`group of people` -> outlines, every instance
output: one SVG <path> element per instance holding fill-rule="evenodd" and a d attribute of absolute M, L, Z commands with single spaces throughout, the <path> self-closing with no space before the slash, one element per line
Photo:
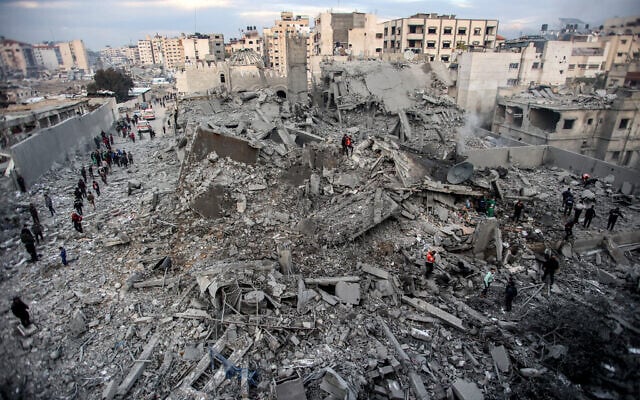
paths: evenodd
<path fill-rule="evenodd" d="M 589 227 L 594 217 L 596 217 L 595 204 L 591 204 L 588 208 L 581 199 L 576 205 L 575 203 L 574 196 L 569 187 L 562 194 L 562 201 L 563 215 L 568 218 L 564 225 L 565 233 L 564 240 L 569 240 L 573 235 L 573 227 L 578 223 L 584 209 L 585 211 L 585 215 L 583 225 L 585 229 Z M 624 218 L 618 206 L 609 211 L 607 226 L 606 230 L 613 231 L 619 217 Z M 587 182 L 593 180 L 587 174 L 583 174 L 583 181 Z M 570 217 L 573 209 L 574 216 Z"/>

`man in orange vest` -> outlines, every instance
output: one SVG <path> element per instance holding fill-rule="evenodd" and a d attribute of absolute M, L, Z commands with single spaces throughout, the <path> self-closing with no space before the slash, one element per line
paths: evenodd
<path fill-rule="evenodd" d="M 349 156 L 349 151 L 350 149 L 352 155 L 353 151 L 353 140 L 350 135 L 346 134 L 344 134 L 342 138 L 342 143 L 343 153 Z"/>
<path fill-rule="evenodd" d="M 428 250 L 426 254 L 426 276 L 428 276 L 433 272 L 435 263 L 435 257 L 437 253 L 435 250 Z"/>

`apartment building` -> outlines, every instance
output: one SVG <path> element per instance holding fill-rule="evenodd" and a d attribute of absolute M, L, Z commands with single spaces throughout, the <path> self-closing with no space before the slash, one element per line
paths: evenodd
<path fill-rule="evenodd" d="M 32 45 L 34 57 L 38 66 L 47 70 L 52 71 L 58 69 L 62 61 L 61 59 L 61 55 L 58 48 L 56 46 L 49 44 L 36 44 Z"/>
<path fill-rule="evenodd" d="M 311 52 L 311 42 L 309 36 L 310 32 L 309 23 L 310 20 L 308 16 L 299 15 L 295 15 L 291 12 L 282 12 L 280 20 L 276 20 L 273 27 L 263 29 L 263 34 L 266 51 L 267 65 L 283 74 L 287 72 L 287 53 L 286 40 L 287 36 L 297 36 L 299 35 L 306 36 L 307 46 L 307 57 L 309 57 Z"/>
<path fill-rule="evenodd" d="M 163 38 L 157 34 L 153 38 L 149 36 L 142 40 L 138 40 L 138 51 L 140 59 L 140 63 L 145 65 L 163 64 L 162 46 L 162 42 Z"/>
<path fill-rule="evenodd" d="M 122 48 L 122 52 L 125 58 L 127 59 L 128 63 L 135 65 L 139 65 L 140 63 L 140 55 L 139 50 L 137 46 L 129 45 L 130 46 L 125 46 Z"/>
<path fill-rule="evenodd" d="M 476 19 L 456 19 L 455 15 L 439 15 L 435 13 L 420 13 L 407 18 L 396 19 L 383 23 L 383 53 L 402 53 L 408 50 L 418 54 L 425 54 L 430 61 L 439 60 L 448 63 L 452 61 L 456 50 L 481 49 L 493 49 L 496 45 L 498 26 L 498 20 Z"/>
<path fill-rule="evenodd" d="M 228 53 L 232 54 L 241 50 L 251 50 L 260 55 L 264 55 L 264 45 L 263 40 L 255 26 L 247 26 L 240 39 L 231 39 L 228 46 Z"/>
<path fill-rule="evenodd" d="M 162 39 L 162 48 L 164 64 L 165 68 L 170 69 L 175 69 L 177 66 L 184 65 L 185 56 L 184 55 L 184 50 L 181 38 L 166 38 L 166 37 Z"/>
<path fill-rule="evenodd" d="M 383 25 L 377 23 L 377 17 L 373 14 L 368 14 L 355 12 L 349 13 L 327 13 L 320 13 L 315 19 L 312 34 L 312 55 L 317 56 L 352 56 L 360 58 L 365 57 L 379 57 L 383 50 Z"/>
<path fill-rule="evenodd" d="M 84 44 L 82 40 L 77 39 L 69 42 L 58 42 L 55 46 L 59 49 L 61 60 L 60 67 L 67 71 L 74 69 L 84 70 L 87 74 L 90 71 L 88 55 Z"/>
<path fill-rule="evenodd" d="M 210 34 L 206 35 L 200 34 L 195 34 L 187 36 L 183 35 L 181 37 L 184 55 L 184 64 L 188 64 L 195 63 L 199 61 L 224 61 L 224 36 L 221 34 Z"/>
<path fill-rule="evenodd" d="M 0 39 L 0 78 L 4 79 L 13 77 L 22 78 L 36 77 L 38 68 L 31 44 L 29 44 L 9 39 Z"/>

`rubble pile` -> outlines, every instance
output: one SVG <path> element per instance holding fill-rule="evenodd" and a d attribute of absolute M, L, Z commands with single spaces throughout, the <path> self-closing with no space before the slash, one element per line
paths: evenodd
<path fill-rule="evenodd" d="M 272 91 L 185 99 L 179 103 L 178 134 L 135 143 L 136 163 L 127 169 L 116 167 L 95 211 L 87 209 L 85 234 L 74 233 L 65 213 L 51 218 L 43 214 L 46 240 L 39 250 L 44 260 L 29 265 L 18 236 L 20 223 L 4 226 L 2 292 L 20 295 L 29 306 L 36 327 L 21 333 L 3 301 L 1 394 L 6 397 L 123 398 L 371 399 L 596 398 L 627 399 L 638 394 L 638 348 L 639 208 L 633 195 L 613 192 L 609 176 L 584 189 L 579 178 L 559 169 L 475 170 L 470 178 L 452 185 L 444 178 L 452 163 L 441 159 L 456 141 L 448 121 L 436 129 L 444 138 L 423 131 L 413 137 L 444 144 L 436 155 L 407 150 L 412 141 L 374 131 L 376 119 L 389 119 L 386 115 L 361 110 L 362 102 L 339 110 L 338 120 L 314 107 L 292 106 Z M 58 209 L 70 210 L 77 170 L 87 155 L 79 155 L 70 166 L 56 168 L 17 202 L 40 201 L 45 190 L 53 191 Z M 578 200 L 595 201 L 597 217 L 590 229 L 575 228 L 575 239 L 564 240 L 560 193 L 570 185 Z M 446 115 L 447 101 L 426 91 L 416 100 L 413 86 L 405 116 L 418 108 L 442 110 L 428 115 Z M 562 260 L 553 286 L 541 283 L 540 263 L 548 253 Z M 512 276 L 519 291 L 512 312 L 503 312 L 505 282 Z M 357 137 L 352 157 L 340 153 L 341 122 Z M 606 217 L 613 205 L 621 207 L 624 219 L 612 234 L 604 230 Z M 365 73 L 363 82 L 350 78 L 341 81 L 354 93 L 371 89 Z M 477 211 L 481 198 L 497 200 L 494 217 Z M 425 277 L 425 251 L 437 250 L 435 272 Z M 480 296 L 485 274 L 493 266 L 497 275 L 486 296 Z M 511 218 L 514 200 L 525 201 L 524 219 L 515 223 Z M 57 248 L 65 245 L 72 263 L 67 268 L 58 263 Z M 368 99 L 388 112 L 386 99 L 365 96 L 348 101 Z M 15 206 L 15 217 L 22 222 L 30 215 Z"/>

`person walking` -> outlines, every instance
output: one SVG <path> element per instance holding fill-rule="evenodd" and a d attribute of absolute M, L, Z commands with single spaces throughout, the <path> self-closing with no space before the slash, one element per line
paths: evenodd
<path fill-rule="evenodd" d="M 55 210 L 52 203 L 52 200 L 48 193 L 45 193 L 44 196 L 45 204 L 49 210 L 51 214 L 51 216 L 54 216 L 55 214 Z"/>
<path fill-rule="evenodd" d="M 481 292 L 481 297 L 486 297 L 489 288 L 491 284 L 494 280 L 494 276 L 496 271 L 495 268 L 492 267 L 485 275 L 483 279 L 483 283 L 484 287 L 482 293 Z"/>
<path fill-rule="evenodd" d="M 77 232 L 83 233 L 83 230 L 81 222 L 83 218 L 82 217 L 82 216 L 74 212 L 71 215 L 71 219 L 74 227 Z"/>
<path fill-rule="evenodd" d="M 34 204 L 30 202 L 29 207 L 29 211 L 32 217 L 33 221 L 34 224 L 39 223 L 39 218 L 37 210 Z"/>
<path fill-rule="evenodd" d="M 93 181 L 92 186 L 98 197 L 99 195 L 100 197 L 100 188 L 98 183 L 94 180 Z"/>
<path fill-rule="evenodd" d="M 568 220 L 564 226 L 565 234 L 564 241 L 569 240 L 570 237 L 573 237 L 573 227 L 575 224 L 575 220 Z"/>
<path fill-rule="evenodd" d="M 128 160 L 128 156 L 126 152 L 127 151 L 123 149 L 122 154 L 122 162 L 125 168 L 129 167 L 128 166 L 129 161 Z"/>
<path fill-rule="evenodd" d="M 584 224 L 584 228 L 588 228 L 589 227 L 592 220 L 595 217 L 596 213 L 594 207 L 594 205 L 590 205 L 592 206 L 586 210 L 585 215 Z"/>
<path fill-rule="evenodd" d="M 84 165 L 82 165 L 80 173 L 81 173 L 82 178 L 85 183 L 87 179 L 87 173 Z"/>
<path fill-rule="evenodd" d="M 512 309 L 512 303 L 515 298 L 517 295 L 517 289 L 513 277 L 510 277 L 508 281 L 507 285 L 505 289 L 505 311 L 510 312 Z"/>
<path fill-rule="evenodd" d="M 89 191 L 87 195 L 87 199 L 88 201 L 92 206 L 94 210 L 96 209 L 95 204 L 95 198 L 91 191 Z"/>
<path fill-rule="evenodd" d="M 94 165 L 90 164 L 88 169 L 90 178 L 93 179 L 94 177 L 93 166 Z"/>
<path fill-rule="evenodd" d="M 128 159 L 128 163 L 133 165 L 134 164 L 133 157 L 131 152 L 128 152 L 127 155 Z"/>
<path fill-rule="evenodd" d="M 87 192 L 86 191 L 86 186 L 85 182 L 81 179 L 79 179 L 78 184 L 78 188 L 80 189 L 81 195 L 82 197 L 86 197 Z"/>
<path fill-rule="evenodd" d="M 24 303 L 18 296 L 12 298 L 11 312 L 21 321 L 22 326 L 26 328 L 31 324 L 30 320 L 30 316 L 28 312 L 29 306 Z"/>
<path fill-rule="evenodd" d="M 545 258 L 546 258 L 542 265 L 543 271 L 542 282 L 545 283 L 548 276 L 549 280 L 549 287 L 552 287 L 554 282 L 554 276 L 556 272 L 559 268 L 559 263 L 557 258 L 553 255 L 546 255 Z"/>
<path fill-rule="evenodd" d="M 564 208 L 563 215 L 567 216 L 568 214 L 570 217 L 573 208 L 574 202 L 574 200 L 573 195 L 570 195 L 566 200 L 564 203 Z"/>
<path fill-rule="evenodd" d="M 518 200 L 514 206 L 514 211 L 513 220 L 516 222 L 518 222 L 521 216 L 521 214 L 524 208 L 524 205 L 522 201 L 520 200 Z"/>
<path fill-rule="evenodd" d="M 59 246 L 60 255 L 62 264 L 65 266 L 67 266 L 68 265 L 66 249 L 65 248 L 61 246 L 60 248 Z"/>
<path fill-rule="evenodd" d="M 40 240 L 44 241 L 43 234 L 42 226 L 38 223 L 34 223 L 32 227 L 32 231 L 36 241 L 36 244 L 40 245 Z"/>
<path fill-rule="evenodd" d="M 618 206 L 614 209 L 610 210 L 609 215 L 608 221 L 607 230 L 612 231 L 617 221 L 618 217 L 620 217 L 624 218 Z"/>
<path fill-rule="evenodd" d="M 566 204 L 566 202 L 569 197 L 573 197 L 570 188 L 567 188 L 567 190 L 563 192 L 562 193 L 562 207 L 564 208 Z"/>
<path fill-rule="evenodd" d="M 23 244 L 24 244 L 27 251 L 30 254 L 31 258 L 30 262 L 34 262 L 38 261 L 38 258 L 35 245 L 35 239 L 33 235 L 26 224 L 23 228 L 20 237 Z"/>
<path fill-rule="evenodd" d="M 76 198 L 73 204 L 76 211 L 81 215 L 83 214 L 82 210 L 83 206 L 83 203 L 81 198 Z"/>

